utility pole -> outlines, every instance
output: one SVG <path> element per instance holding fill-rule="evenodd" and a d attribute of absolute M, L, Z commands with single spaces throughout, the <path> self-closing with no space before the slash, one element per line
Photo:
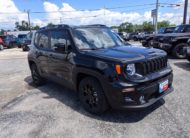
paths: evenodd
<path fill-rule="evenodd" d="M 30 21 L 30 10 L 27 10 L 28 19 L 28 23 L 30 32 L 31 32 L 31 28 Z"/>
<path fill-rule="evenodd" d="M 185 0 L 184 9 L 183 24 L 186 24 L 187 18 L 187 14 L 188 4 L 188 0 Z"/>
<path fill-rule="evenodd" d="M 60 24 L 62 24 L 62 17 L 60 17 Z"/>
<path fill-rule="evenodd" d="M 106 20 L 105 16 L 105 12 L 106 8 L 104 4 L 104 26 L 105 24 L 105 18 Z"/>
<path fill-rule="evenodd" d="M 156 0 L 156 10 L 155 23 L 155 32 L 157 35 L 158 29 L 158 10 L 159 4 L 159 0 Z"/>

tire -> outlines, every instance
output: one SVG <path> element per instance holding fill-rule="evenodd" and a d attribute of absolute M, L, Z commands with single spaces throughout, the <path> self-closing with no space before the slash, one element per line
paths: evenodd
<path fill-rule="evenodd" d="M 86 77 L 80 82 L 79 87 L 79 97 L 80 101 L 85 109 L 89 112 L 95 114 L 99 115 L 104 113 L 108 108 L 109 107 L 102 87 L 98 81 L 97 80 L 97 79 L 90 77 Z"/>
<path fill-rule="evenodd" d="M 138 41 L 137 37 L 134 37 L 133 39 L 134 41 Z"/>
<path fill-rule="evenodd" d="M 149 40 L 148 43 L 148 47 L 153 47 L 153 43 L 152 45 L 153 41 L 154 40 Z"/>
<path fill-rule="evenodd" d="M 33 82 L 36 86 L 40 86 L 40 85 L 44 84 L 45 80 L 41 77 L 38 71 L 36 64 L 32 64 L 31 67 L 31 73 L 33 81 Z"/>
<path fill-rule="evenodd" d="M 184 43 L 179 43 L 181 44 L 178 44 L 174 47 L 172 51 L 172 55 L 179 59 L 183 59 L 186 58 L 186 54 L 184 50 L 184 47 L 188 47 L 188 44 Z"/>

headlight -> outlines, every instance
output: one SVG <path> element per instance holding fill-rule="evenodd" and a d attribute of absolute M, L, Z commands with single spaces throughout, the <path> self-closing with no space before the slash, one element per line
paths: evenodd
<path fill-rule="evenodd" d="M 126 72 L 128 76 L 132 76 L 135 75 L 136 71 L 135 66 L 135 64 L 128 64 L 126 70 Z"/>

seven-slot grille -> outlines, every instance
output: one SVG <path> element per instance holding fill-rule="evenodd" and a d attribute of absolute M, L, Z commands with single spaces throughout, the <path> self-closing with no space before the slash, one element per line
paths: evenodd
<path fill-rule="evenodd" d="M 137 73 L 142 74 L 140 75 L 145 75 L 156 72 L 163 69 L 167 67 L 167 57 L 165 56 L 166 57 L 162 57 L 148 60 L 144 62 L 137 63 L 136 65 L 136 69 Z"/>

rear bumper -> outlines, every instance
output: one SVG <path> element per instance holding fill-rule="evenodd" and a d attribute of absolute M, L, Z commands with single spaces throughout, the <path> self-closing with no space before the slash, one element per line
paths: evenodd
<path fill-rule="evenodd" d="M 108 91 L 106 95 L 109 102 L 112 107 L 112 108 L 124 110 L 122 109 L 139 109 L 148 107 L 161 99 L 165 96 L 173 91 L 172 83 L 173 81 L 173 74 L 171 73 L 169 74 L 163 78 L 158 79 L 152 82 L 148 82 L 141 84 L 132 84 L 118 83 L 112 84 L 108 87 Z M 161 93 L 159 93 L 159 84 L 167 79 L 168 81 L 168 89 L 165 91 Z M 123 92 L 124 89 L 128 89 L 126 88 L 134 88 L 134 91 L 128 92 Z"/>

